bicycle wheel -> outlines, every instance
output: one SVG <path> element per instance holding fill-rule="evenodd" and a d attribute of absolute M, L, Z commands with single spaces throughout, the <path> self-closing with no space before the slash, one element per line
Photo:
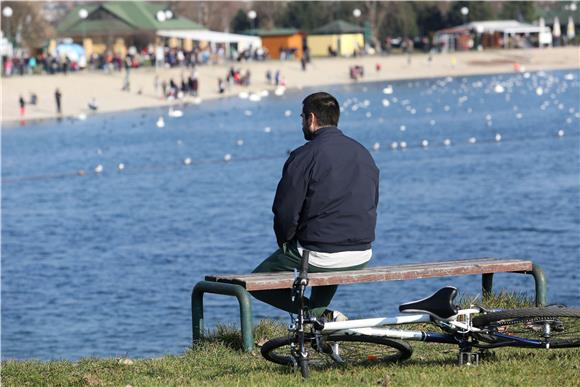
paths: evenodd
<path fill-rule="evenodd" d="M 311 337 L 307 340 L 308 352 L 308 365 L 315 367 L 323 367 L 339 363 L 348 365 L 381 362 L 395 362 L 404 360 L 410 357 L 412 353 L 411 345 L 403 341 L 371 336 L 338 335 L 323 337 L 323 346 L 326 350 L 317 347 L 315 339 Z M 281 365 L 293 365 L 297 363 L 291 354 L 292 337 L 279 337 L 266 342 L 261 350 L 263 357 L 268 360 Z M 333 350 L 331 355 L 329 348 Z"/>
<path fill-rule="evenodd" d="M 526 308 L 505 310 L 497 312 L 492 312 L 474 317 L 473 324 L 477 328 L 489 330 L 489 334 L 483 334 L 480 338 L 487 342 L 511 342 L 513 346 L 537 348 L 567 348 L 580 346 L 580 308 L 552 307 L 540 307 L 536 308 Z M 528 342 L 516 340 L 516 338 L 531 340 Z M 505 336 L 515 337 L 513 339 Z"/>

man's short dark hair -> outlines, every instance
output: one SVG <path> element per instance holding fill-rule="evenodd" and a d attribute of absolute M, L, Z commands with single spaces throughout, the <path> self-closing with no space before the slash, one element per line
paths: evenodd
<path fill-rule="evenodd" d="M 325 92 L 319 92 L 307 96 L 303 101 L 303 113 L 306 115 L 313 113 L 316 117 L 320 126 L 337 126 L 338 124 L 340 113 L 340 108 L 337 100 L 331 95 Z"/>

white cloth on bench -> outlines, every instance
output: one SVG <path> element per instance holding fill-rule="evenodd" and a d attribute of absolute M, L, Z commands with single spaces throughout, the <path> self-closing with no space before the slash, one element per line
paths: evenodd
<path fill-rule="evenodd" d="M 309 264 L 321 268 L 341 268 L 355 266 L 363 264 L 370 260 L 372 256 L 372 249 L 361 251 L 349 251 L 330 253 L 310 251 L 309 258 Z M 304 250 L 298 241 L 297 246 L 298 252 L 302 255 Z"/>

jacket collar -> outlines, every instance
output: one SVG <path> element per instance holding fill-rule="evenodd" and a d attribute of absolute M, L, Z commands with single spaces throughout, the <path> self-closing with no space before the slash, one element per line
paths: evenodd
<path fill-rule="evenodd" d="M 327 127 L 323 127 L 318 129 L 314 134 L 313 140 L 323 135 L 333 133 L 339 132 L 340 134 L 340 130 L 337 127 L 333 126 L 329 126 Z"/>

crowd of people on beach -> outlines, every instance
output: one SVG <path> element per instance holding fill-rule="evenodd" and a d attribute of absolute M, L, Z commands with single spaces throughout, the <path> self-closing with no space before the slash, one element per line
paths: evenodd
<path fill-rule="evenodd" d="M 154 85 L 155 93 L 163 99 L 181 99 L 187 95 L 197 97 L 199 92 L 199 76 L 197 70 L 194 68 L 187 77 L 182 73 L 180 83 L 176 83 L 172 77 L 168 80 L 160 80 L 158 75 L 155 76 L 154 81 Z"/>
<path fill-rule="evenodd" d="M 127 54 L 123 55 L 119 52 L 108 51 L 102 54 L 93 53 L 86 58 L 84 56 L 74 55 L 64 52 L 49 54 L 42 52 L 35 55 L 30 55 L 22 51 L 15 55 L 2 57 L 2 72 L 3 76 L 37 74 L 55 74 L 60 73 L 65 74 L 86 69 L 108 72 L 122 71 L 126 66 L 128 60 L 130 68 L 153 67 L 157 66 L 170 67 L 181 67 L 190 68 L 197 65 L 212 64 L 221 64 L 228 60 L 233 62 L 262 61 L 270 58 L 266 48 L 249 48 L 239 51 L 232 49 L 227 55 L 224 45 L 218 45 L 214 50 L 210 47 L 202 48 L 196 47 L 188 51 L 183 49 L 164 47 L 162 54 L 155 52 L 152 47 L 145 48 L 139 51 L 134 47 L 130 47 Z"/>

